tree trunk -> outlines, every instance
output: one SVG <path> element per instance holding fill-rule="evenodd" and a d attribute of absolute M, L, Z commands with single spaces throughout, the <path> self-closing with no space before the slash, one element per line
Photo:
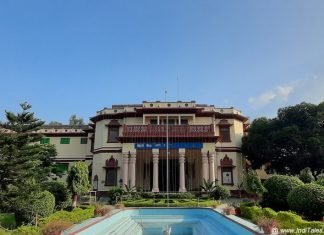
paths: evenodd
<path fill-rule="evenodd" d="M 75 208 L 76 208 L 77 204 L 77 196 L 75 193 L 72 197 L 72 207 Z"/>

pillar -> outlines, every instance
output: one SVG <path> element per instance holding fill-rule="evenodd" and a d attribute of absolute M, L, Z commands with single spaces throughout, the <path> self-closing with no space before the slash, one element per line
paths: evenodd
<path fill-rule="evenodd" d="M 159 187 L 158 182 L 159 184 L 158 171 L 159 167 L 158 169 L 159 156 L 158 153 L 153 153 L 153 183 L 152 192 L 159 192 Z"/>
<path fill-rule="evenodd" d="M 209 157 L 209 180 L 212 182 L 216 181 L 215 180 L 215 166 L 214 162 L 215 158 L 215 154 L 210 154 Z"/>
<path fill-rule="evenodd" d="M 185 181 L 185 165 L 184 167 L 185 159 L 185 153 L 179 153 L 179 171 L 180 175 L 179 182 L 179 192 L 186 192 Z"/>
<path fill-rule="evenodd" d="M 125 184 L 128 185 L 128 170 L 129 158 L 129 154 L 127 153 L 128 154 L 123 154 L 123 188 L 125 188 Z"/>
<path fill-rule="evenodd" d="M 131 188 L 135 186 L 136 180 L 136 154 L 131 154 L 130 158 L 129 159 L 130 175 L 130 186 Z"/>
<path fill-rule="evenodd" d="M 208 160 L 207 153 L 203 153 L 202 156 L 202 175 L 204 180 L 208 181 L 209 179 L 208 174 L 209 176 L 208 171 Z"/>

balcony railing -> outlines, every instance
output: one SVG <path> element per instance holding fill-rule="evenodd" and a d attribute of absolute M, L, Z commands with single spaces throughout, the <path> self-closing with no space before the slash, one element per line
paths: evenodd
<path fill-rule="evenodd" d="M 214 133 L 213 125 L 168 125 L 168 136 L 171 137 L 211 137 L 215 136 Z M 166 125 L 124 125 L 123 132 L 123 137 L 166 137 L 167 127 Z"/>

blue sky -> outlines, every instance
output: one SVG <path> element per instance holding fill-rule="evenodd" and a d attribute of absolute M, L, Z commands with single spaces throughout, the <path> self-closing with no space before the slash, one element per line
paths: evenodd
<path fill-rule="evenodd" d="M 324 1 L 318 0 L 303 1 L 293 0 L 254 1 L 178 0 L 149 0 L 81 1 L 46 0 L 32 1 L 0 0 L 0 120 L 5 110 L 17 111 L 19 102 L 27 101 L 32 104 L 36 115 L 46 121 L 56 120 L 66 123 L 71 113 L 82 117 L 86 120 L 98 110 L 113 104 L 139 103 L 145 100 L 164 100 L 164 89 L 168 90 L 168 100 L 195 100 L 200 103 L 208 103 L 220 107 L 235 107 L 242 110 L 244 114 L 252 118 L 263 116 L 271 117 L 275 115 L 278 108 L 304 101 L 316 103 L 324 100 Z M 179 92 L 177 92 L 177 76 L 179 81 Z"/>

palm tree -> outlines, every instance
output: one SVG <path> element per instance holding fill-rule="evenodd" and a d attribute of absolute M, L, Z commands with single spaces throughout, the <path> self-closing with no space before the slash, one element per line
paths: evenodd
<path fill-rule="evenodd" d="M 215 189 L 216 185 L 215 181 L 211 181 L 204 179 L 202 186 L 201 184 L 201 189 L 208 194 L 209 198 L 210 196 L 210 195 Z"/>

